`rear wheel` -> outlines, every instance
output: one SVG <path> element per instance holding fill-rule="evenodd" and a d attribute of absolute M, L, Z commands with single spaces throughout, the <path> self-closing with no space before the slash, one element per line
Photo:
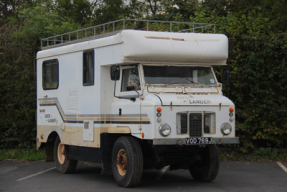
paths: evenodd
<path fill-rule="evenodd" d="M 132 187 L 138 185 L 141 179 L 143 170 L 143 157 L 141 148 L 138 142 L 135 138 L 128 136 L 124 136 L 117 139 L 114 145 L 112 153 L 112 170 L 114 178 L 119 186 L 126 187 Z"/>
<path fill-rule="evenodd" d="M 65 174 L 67 173 L 71 173 L 75 171 L 78 161 L 73 159 L 68 159 L 65 150 L 65 145 L 61 143 L 59 136 L 58 136 L 55 141 L 54 149 L 54 153 L 55 165 L 58 171 Z"/>
<path fill-rule="evenodd" d="M 201 160 L 197 161 L 194 163 L 190 165 L 189 170 L 193 178 L 198 181 L 203 182 L 209 182 L 213 181 L 216 177 L 218 173 L 219 169 L 219 161 L 220 159 L 219 154 L 219 150 L 217 146 L 209 146 L 205 148 L 204 148 L 200 155 L 201 155 Z"/>

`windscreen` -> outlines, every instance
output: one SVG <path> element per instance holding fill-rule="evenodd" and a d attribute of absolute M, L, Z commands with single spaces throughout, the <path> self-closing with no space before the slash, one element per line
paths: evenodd
<path fill-rule="evenodd" d="M 145 65 L 147 66 L 143 66 L 144 71 L 145 83 L 150 84 L 196 84 L 200 85 L 202 84 L 207 85 L 211 85 L 216 84 L 216 82 L 210 67 L 198 67 L 176 66 L 153 66 Z"/>

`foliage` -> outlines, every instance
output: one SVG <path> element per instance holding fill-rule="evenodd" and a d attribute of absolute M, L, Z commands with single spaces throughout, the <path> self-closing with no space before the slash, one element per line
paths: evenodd
<path fill-rule="evenodd" d="M 0 112 L 1 116 L 0 121 L 0 147 L 4 147 L 3 145 L 5 137 L 14 137 L 18 138 L 20 142 L 19 146 L 27 146 L 31 139 L 36 137 L 36 128 L 35 118 L 36 108 L 36 67 L 35 63 L 36 53 L 39 48 L 39 39 L 45 37 L 68 31 L 77 29 L 79 25 L 76 24 L 72 21 L 65 20 L 56 13 L 47 11 L 48 10 L 44 7 L 37 6 L 32 8 L 24 8 L 23 11 L 19 11 L 18 18 L 11 18 L 0 28 L 0 72 L 0 81 L 1 85 L 0 94 Z"/>
<path fill-rule="evenodd" d="M 55 9 L 59 16 L 63 18 L 68 18 L 73 21 L 82 25 L 84 25 L 90 22 L 90 18 L 92 15 L 93 7 L 94 5 L 87 0 L 72 0 L 74 1 L 68 0 L 56 0 L 55 3 Z"/>
<path fill-rule="evenodd" d="M 267 35 L 261 34 L 262 35 L 244 36 L 237 46 L 240 50 L 232 63 L 232 73 L 233 83 L 231 86 L 231 90 L 235 90 L 231 93 L 231 97 L 236 102 L 237 108 L 237 129 L 243 146 L 243 150 L 250 148 L 264 146 L 279 146 L 286 145 L 287 133 L 287 125 L 286 121 L 287 107 L 287 78 L 287 71 L 286 64 L 287 58 L 286 53 L 287 49 L 287 37 L 285 36 L 274 34 Z"/>
<path fill-rule="evenodd" d="M 10 23 L 2 27 L 0 34 L 0 58 L 1 62 L 0 69 L 0 80 L 1 84 L 0 95 L 1 93 L 0 102 L 0 112 L 1 116 L 0 121 L 0 141 L 2 141 L 7 136 L 16 136 L 22 141 L 28 140 L 35 135 L 35 109 L 36 105 L 35 96 L 35 70 L 33 60 L 33 52 L 32 48 L 29 44 L 27 39 L 15 41 L 11 35 L 13 32 L 18 30 L 18 26 Z"/>

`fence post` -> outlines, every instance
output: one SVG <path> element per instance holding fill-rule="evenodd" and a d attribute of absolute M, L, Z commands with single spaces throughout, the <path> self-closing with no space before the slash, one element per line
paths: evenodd
<path fill-rule="evenodd" d="M 149 29 L 149 24 L 148 26 L 149 22 L 147 20 L 147 32 Z"/>

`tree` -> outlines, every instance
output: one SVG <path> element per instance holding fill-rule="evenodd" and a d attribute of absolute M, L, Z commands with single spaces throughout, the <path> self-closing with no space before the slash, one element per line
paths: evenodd
<path fill-rule="evenodd" d="M 56 0 L 55 5 L 56 8 L 55 9 L 59 15 L 60 16 L 64 18 L 68 18 L 71 19 L 77 23 L 84 25 L 90 22 L 90 20 L 92 16 L 93 7 L 93 3 L 89 3 L 91 2 L 87 0 L 72 0 L 74 1 L 68 0 Z"/>

